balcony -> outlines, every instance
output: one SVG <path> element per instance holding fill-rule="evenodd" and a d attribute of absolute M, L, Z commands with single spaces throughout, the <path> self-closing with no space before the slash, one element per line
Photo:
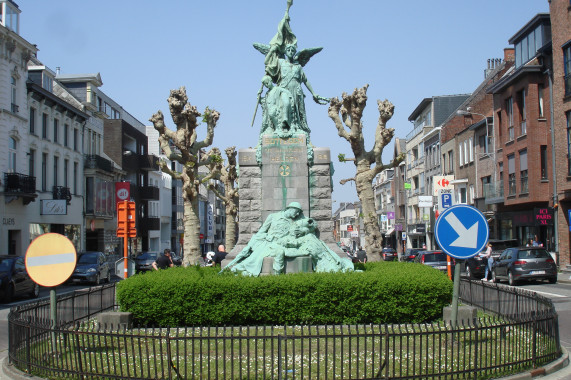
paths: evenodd
<path fill-rule="evenodd" d="M 156 217 L 144 217 L 140 219 L 140 224 L 137 228 L 142 234 L 146 234 L 151 230 L 160 230 L 160 218 Z"/>
<path fill-rule="evenodd" d="M 158 171 L 159 167 L 158 163 L 159 161 L 158 157 L 153 155 L 140 155 L 129 151 L 131 154 L 124 154 L 123 159 L 123 169 L 127 171 L 136 171 L 140 170 L 151 171 Z"/>
<path fill-rule="evenodd" d="M 6 197 L 8 198 L 12 197 L 12 200 L 18 197 L 22 197 L 24 205 L 26 205 L 35 200 L 37 196 L 36 191 L 36 179 L 35 177 L 22 174 L 18 173 L 4 173 L 4 192 Z"/>
<path fill-rule="evenodd" d="M 89 169 L 97 169 L 102 170 L 108 172 L 113 172 L 113 166 L 111 161 L 102 157 L 98 155 L 84 155 L 84 168 Z"/>
<path fill-rule="evenodd" d="M 71 203 L 72 196 L 71 195 L 70 189 L 68 187 L 58 186 L 53 186 L 52 191 L 53 199 L 56 200 L 66 200 L 68 205 Z"/>
<path fill-rule="evenodd" d="M 138 191 L 139 199 L 144 200 L 159 200 L 159 188 L 154 186 L 139 186 Z"/>
<path fill-rule="evenodd" d="M 490 183 L 484 184 L 483 191 L 483 196 L 485 199 L 485 204 L 495 204 L 504 202 L 504 192 L 503 181 L 499 181 L 495 183 Z"/>
<path fill-rule="evenodd" d="M 11 112 L 14 113 L 19 113 L 19 105 L 12 103 L 11 104 Z"/>

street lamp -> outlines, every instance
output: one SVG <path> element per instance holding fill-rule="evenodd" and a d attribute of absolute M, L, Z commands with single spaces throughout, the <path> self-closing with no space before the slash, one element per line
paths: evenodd
<path fill-rule="evenodd" d="M 492 148 L 493 150 L 491 154 L 489 151 L 489 143 L 488 141 L 490 137 L 489 134 L 489 128 L 488 117 L 483 114 L 471 111 L 471 107 L 467 107 L 467 110 L 457 110 L 455 114 L 463 116 L 478 115 L 483 117 L 485 121 L 486 128 L 485 153 L 476 153 L 477 157 L 476 158 L 476 196 L 479 197 L 479 186 L 478 169 L 478 165 L 479 157 L 490 156 L 495 160 L 495 140 L 492 136 Z M 496 183 L 496 171 L 494 166 L 494 190 Z"/>

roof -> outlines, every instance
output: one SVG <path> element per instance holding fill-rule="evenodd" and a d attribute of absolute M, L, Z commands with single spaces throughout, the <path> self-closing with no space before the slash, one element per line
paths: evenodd
<path fill-rule="evenodd" d="M 66 75 L 58 74 L 56 77 L 57 80 L 63 83 L 76 82 L 90 82 L 94 84 L 99 87 L 103 85 L 100 73 L 93 73 L 91 74 L 64 74 Z"/>
<path fill-rule="evenodd" d="M 508 40 L 509 43 L 514 45 L 526 35 L 528 34 L 531 29 L 533 29 L 539 25 L 544 24 L 550 23 L 550 13 L 540 13 L 535 16 L 527 23 L 513 36 Z"/>

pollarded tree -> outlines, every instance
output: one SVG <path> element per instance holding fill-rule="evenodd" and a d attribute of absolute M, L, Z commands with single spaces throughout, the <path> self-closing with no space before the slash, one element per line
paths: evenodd
<path fill-rule="evenodd" d="M 340 161 L 353 161 L 356 167 L 355 177 L 341 180 L 342 185 L 350 181 L 355 181 L 357 194 L 362 206 L 365 232 L 365 248 L 371 261 L 379 261 L 382 248 L 382 239 L 375 209 L 374 194 L 372 183 L 376 175 L 388 168 L 395 167 L 404 159 L 403 153 L 385 166 L 382 161 L 382 155 L 384 148 L 392 139 L 394 135 L 394 128 L 386 128 L 386 123 L 394 114 L 394 105 L 387 100 L 377 102 L 380 115 L 375 133 L 375 139 L 373 148 L 367 152 L 364 143 L 362 116 L 367 100 L 367 93 L 368 85 L 360 89 L 355 89 L 352 94 L 343 93 L 341 102 L 338 98 L 332 98 L 328 111 L 329 117 L 333 120 L 340 136 L 348 141 L 354 154 L 354 158 L 345 158 L 343 154 L 339 156 Z"/>
<path fill-rule="evenodd" d="M 203 183 L 207 183 L 212 177 L 212 172 L 204 176 L 199 176 L 198 167 L 203 166 L 208 166 L 213 162 L 221 161 L 218 149 L 213 149 L 205 154 L 204 149 L 212 144 L 215 127 L 220 115 L 217 111 L 206 108 L 202 114 L 188 102 L 185 86 L 177 90 L 171 90 L 168 102 L 171 115 L 176 127 L 176 131 L 167 128 L 164 122 L 164 117 L 160 110 L 152 116 L 150 120 L 159 134 L 159 144 L 167 159 L 181 163 L 182 171 L 178 172 L 170 168 L 166 161 L 162 160 L 159 165 L 164 172 L 170 174 L 173 178 L 182 180 L 182 194 L 184 202 L 184 238 L 183 249 L 184 253 L 183 266 L 198 265 L 201 258 L 200 246 L 199 193 L 199 186 Z M 201 116 L 207 127 L 206 136 L 202 141 L 198 140 L 196 129 L 200 123 L 197 118 Z"/>
<path fill-rule="evenodd" d="M 236 165 L 236 157 L 237 153 L 234 146 L 224 149 L 228 160 L 226 165 L 220 160 L 213 160 L 210 166 L 210 173 L 212 173 L 212 178 L 219 180 L 224 184 L 224 193 L 220 192 L 214 185 L 210 184 L 210 188 L 219 199 L 224 203 L 226 218 L 226 234 L 225 239 L 226 247 L 226 251 L 230 252 L 235 245 L 236 241 L 236 230 L 239 198 L 236 186 L 238 177 Z M 213 148 L 214 154 L 222 156 L 218 148 Z"/>

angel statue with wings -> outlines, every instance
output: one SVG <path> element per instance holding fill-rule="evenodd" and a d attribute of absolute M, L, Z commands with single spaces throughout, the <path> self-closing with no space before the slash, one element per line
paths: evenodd
<path fill-rule="evenodd" d="M 304 72 L 303 68 L 312 56 L 322 50 L 322 47 L 305 49 L 297 52 L 297 39 L 290 26 L 289 10 L 294 0 L 288 0 L 286 13 L 278 26 L 278 30 L 269 45 L 254 43 L 254 47 L 265 56 L 265 74 L 262 80 L 262 85 L 258 93 L 258 103 L 262 103 L 263 118 L 260 136 L 267 133 L 273 133 L 283 138 L 302 133 L 309 137 L 310 130 L 307 123 L 304 99 L 304 95 L 301 84 L 303 83 L 312 95 L 315 102 L 319 104 L 327 104 L 330 99 L 319 96 L 315 93 Z M 264 87 L 269 88 L 264 97 L 261 96 Z"/>

